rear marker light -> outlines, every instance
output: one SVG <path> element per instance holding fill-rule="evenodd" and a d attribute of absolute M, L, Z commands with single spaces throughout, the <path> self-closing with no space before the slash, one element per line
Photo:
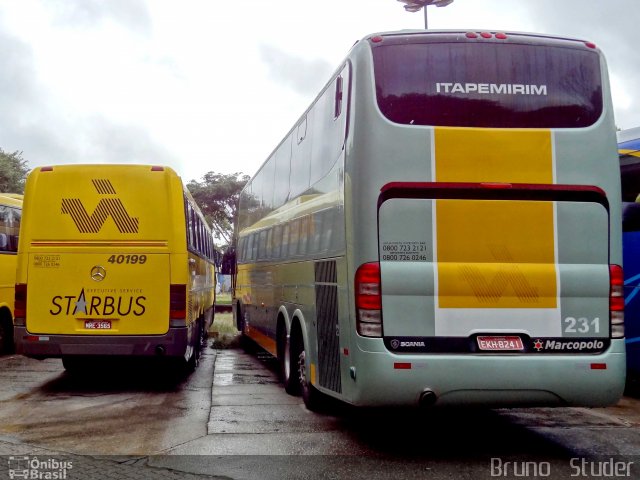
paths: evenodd
<path fill-rule="evenodd" d="M 382 325 L 380 271 L 380 266 L 378 262 L 369 262 L 361 265 L 356 272 L 354 282 L 354 286 L 356 309 L 356 324 L 358 334 L 368 337 L 382 337 Z"/>
<path fill-rule="evenodd" d="M 624 276 L 622 267 L 618 265 L 612 264 L 610 268 L 610 334 L 611 338 L 624 338 Z"/>
<path fill-rule="evenodd" d="M 151 171 L 164 171 L 164 167 L 160 166 L 152 166 L 151 169 Z"/>
<path fill-rule="evenodd" d="M 407 362 L 408 363 L 402 362 L 397 362 L 395 363 L 394 364 L 394 369 L 410 369 L 412 368 L 412 364 Z"/>
<path fill-rule="evenodd" d="M 171 320 L 186 320 L 186 285 L 182 284 L 171 284 L 170 287 L 170 310 L 169 314 Z"/>
<path fill-rule="evenodd" d="M 379 36 L 375 36 L 371 38 L 371 41 L 374 43 L 378 43 L 382 42 L 383 38 L 384 37 Z"/>
<path fill-rule="evenodd" d="M 607 364 L 605 363 L 592 363 L 589 367 L 593 370 L 606 370 L 607 368 Z"/>
<path fill-rule="evenodd" d="M 53 171 L 53 167 L 49 166 L 44 166 L 46 167 L 41 167 L 40 171 L 43 172 L 49 171 Z"/>
<path fill-rule="evenodd" d="M 596 45 L 594 43 L 590 42 L 586 42 L 585 44 L 588 48 L 595 49 L 596 47 Z"/>
<path fill-rule="evenodd" d="M 491 33 L 487 32 L 481 32 L 480 36 L 483 38 L 487 39 L 492 38 L 492 37 Z"/>
<path fill-rule="evenodd" d="M 502 40 L 507 39 L 507 35 L 504 33 L 500 32 L 495 34 L 495 38 L 500 39 Z"/>
<path fill-rule="evenodd" d="M 469 38 L 478 38 L 478 35 L 476 33 L 472 32 L 468 32 L 467 34 L 466 32 L 466 37 Z"/>

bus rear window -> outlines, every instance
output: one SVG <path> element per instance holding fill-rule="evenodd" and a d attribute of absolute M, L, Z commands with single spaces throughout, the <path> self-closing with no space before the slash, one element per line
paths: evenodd
<path fill-rule="evenodd" d="M 508 128 L 574 128 L 592 125 L 601 116 L 603 105 L 600 63 L 597 51 L 565 46 L 539 45 L 512 43 L 483 43 L 473 42 L 451 43 L 397 43 L 385 41 L 374 46 L 373 51 L 377 101 L 381 111 L 390 120 L 400 124 L 469 127 Z"/>

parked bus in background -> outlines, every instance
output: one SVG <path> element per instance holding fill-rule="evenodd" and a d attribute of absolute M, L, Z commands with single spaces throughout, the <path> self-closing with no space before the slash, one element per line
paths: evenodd
<path fill-rule="evenodd" d="M 215 298 L 216 274 L 212 234 L 200 210 L 176 173 L 168 167 L 144 165 L 58 165 L 35 168 L 27 178 L 24 204 L 25 216 L 19 245 L 16 292 L 15 339 L 17 352 L 33 358 L 59 357 L 68 370 L 81 369 L 90 359 L 137 356 L 162 358 L 184 371 L 192 370 L 197 364 L 202 342 L 212 321 Z"/>
<path fill-rule="evenodd" d="M 246 186 L 240 197 L 238 228 L 238 273 L 234 303 L 238 329 L 278 358 L 286 391 L 301 394 L 308 408 L 316 408 L 327 395 L 355 405 L 605 406 L 617 402 L 623 393 L 625 380 L 620 182 L 614 120 L 606 63 L 601 51 L 591 42 L 525 33 L 407 31 L 373 34 L 356 43 L 324 88 Z"/>
<path fill-rule="evenodd" d="M 0 354 L 13 352 L 14 347 L 13 338 L 14 296 L 16 268 L 16 256 L 18 248 L 18 242 L 22 212 L 22 202 L 23 198 L 22 194 L 4 193 L 0 195 L 0 318 Z"/>
<path fill-rule="evenodd" d="M 627 356 L 627 376 L 630 384 L 637 384 L 640 379 L 640 298 L 638 294 L 640 290 L 640 127 L 618 132 L 618 146 L 620 158 L 620 166 L 622 179 L 623 225 L 623 253 L 625 304 L 625 321 Z"/>

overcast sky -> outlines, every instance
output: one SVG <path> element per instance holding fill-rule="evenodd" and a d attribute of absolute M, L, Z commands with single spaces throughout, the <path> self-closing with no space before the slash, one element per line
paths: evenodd
<path fill-rule="evenodd" d="M 30 167 L 62 163 L 147 163 L 172 165 L 186 182 L 200 179 L 208 172 L 253 174 L 307 107 L 355 41 L 373 32 L 424 27 L 424 13 L 408 13 L 394 0 L 0 0 L 0 148 L 9 152 L 22 151 Z M 640 0 L 458 0 L 444 8 L 429 7 L 429 28 L 541 32 L 584 39 L 596 43 L 607 56 L 617 125 L 624 129 L 640 126 L 640 61 L 637 32 L 640 15 Z"/>

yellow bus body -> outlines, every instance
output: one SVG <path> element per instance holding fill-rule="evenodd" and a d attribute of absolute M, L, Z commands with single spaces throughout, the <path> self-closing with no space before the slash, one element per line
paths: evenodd
<path fill-rule="evenodd" d="M 204 218 L 178 175 L 170 168 L 145 165 L 61 165 L 34 169 L 26 180 L 25 207 L 31 219 L 24 224 L 18 253 L 17 294 L 26 298 L 23 318 L 18 319 L 15 339 L 18 352 L 33 357 L 62 357 L 74 355 L 157 355 L 191 359 L 212 320 L 216 281 L 212 239 Z"/>
<path fill-rule="evenodd" d="M 22 194 L 2 193 L 0 197 L 0 353 L 10 353 L 13 348 L 13 327 L 14 293 L 16 273 L 16 257 L 22 207 Z"/>

